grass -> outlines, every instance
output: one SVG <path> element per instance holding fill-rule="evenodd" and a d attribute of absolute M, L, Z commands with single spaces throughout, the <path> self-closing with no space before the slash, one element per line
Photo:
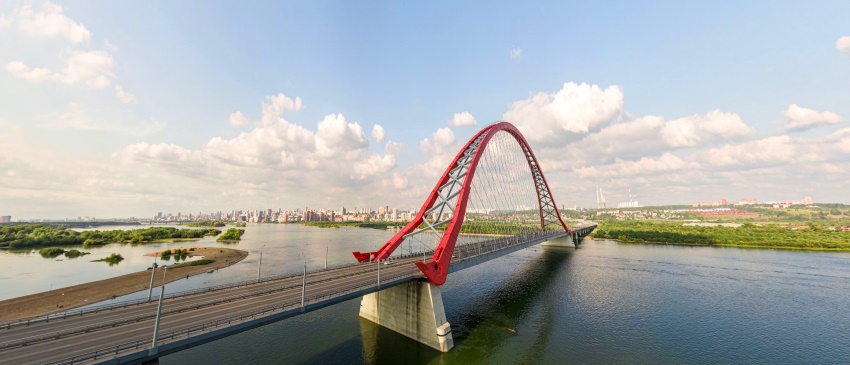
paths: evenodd
<path fill-rule="evenodd" d="M 175 268 L 191 266 L 197 266 L 210 264 L 215 262 L 215 260 L 209 259 L 200 259 L 202 260 L 198 260 L 170 266 L 171 268 Z"/>

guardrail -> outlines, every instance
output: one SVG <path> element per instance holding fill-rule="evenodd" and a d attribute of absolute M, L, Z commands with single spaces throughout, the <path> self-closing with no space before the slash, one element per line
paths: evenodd
<path fill-rule="evenodd" d="M 58 339 L 79 333 L 84 333 L 93 331 L 98 329 L 114 327 L 123 324 L 137 322 L 156 317 L 156 313 L 149 313 L 121 319 L 115 321 L 105 322 L 59 332 L 55 332 L 35 337 L 30 337 L 4 343 L 0 344 L 0 350 L 13 347 L 24 346 L 49 340 Z M 301 283 L 280 287 L 262 291 L 230 296 L 223 298 L 205 302 L 181 306 L 167 310 L 162 312 L 162 316 L 188 311 L 244 299 L 301 287 Z M 310 281 L 309 284 L 317 284 L 326 282 L 349 276 L 350 275 L 342 275 L 325 278 L 318 280 Z"/>
<path fill-rule="evenodd" d="M 261 315 L 269 315 L 276 311 L 283 311 L 289 309 L 301 308 L 300 300 L 280 305 L 269 307 L 251 312 L 222 319 L 183 329 L 170 332 L 158 337 L 163 340 L 172 340 L 176 337 L 185 335 L 188 338 L 194 333 L 217 328 L 226 325 L 231 325 L 235 322 L 243 322 L 247 319 L 254 319 Z M 148 337 L 136 340 L 103 349 L 97 350 L 48 363 L 49 365 L 68 364 L 75 364 L 82 361 L 95 360 L 99 357 L 111 355 L 116 356 L 127 349 L 149 348 L 144 346 L 152 341 Z M 373 287 L 378 287 L 378 283 L 370 283 L 351 288 L 337 291 L 311 298 L 305 300 L 304 305 L 316 303 L 346 294 L 356 292 Z M 387 278 L 389 283 L 406 278 L 413 278 L 409 273 L 408 274 L 398 275 Z"/>
<path fill-rule="evenodd" d="M 141 305 L 150 303 L 154 303 L 158 300 L 158 296 L 152 296 L 150 300 L 143 298 L 81 308 L 54 314 L 0 322 L 0 329 L 8 329 L 20 326 L 27 326 L 34 323 L 44 322 L 92 313 L 96 313 L 136 305 Z M 234 283 L 229 283 L 166 294 L 164 298 L 168 299 L 228 289 L 257 284 L 258 280 L 245 280 Z M 292 274 L 280 275 L 262 278 L 259 283 L 286 279 L 303 276 L 303 273 L 294 273 Z M 357 266 L 358 264 L 341 264 L 327 267 L 329 269 L 308 270 L 308 274 L 323 272 L 343 268 Z M 401 259 L 422 255 L 421 253 L 416 254 L 410 254 L 397 257 Z M 434 251 L 427 251 L 426 253 Z"/>

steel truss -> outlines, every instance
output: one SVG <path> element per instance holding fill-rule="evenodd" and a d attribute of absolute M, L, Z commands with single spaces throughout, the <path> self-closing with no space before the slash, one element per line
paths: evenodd
<path fill-rule="evenodd" d="M 546 231 L 556 226 L 571 234 L 570 229 L 564 224 L 538 162 L 526 140 L 515 126 L 506 122 L 498 122 L 485 127 L 469 140 L 450 164 L 414 219 L 401 230 L 376 252 L 352 252 L 359 262 L 387 259 L 406 238 L 411 238 L 424 232 L 434 232 L 439 239 L 439 243 L 436 247 L 431 261 L 427 262 L 422 261 L 415 264 L 433 284 L 441 285 L 445 282 L 454 247 L 465 215 L 472 182 L 477 166 L 489 141 L 497 132 L 504 131 L 510 134 L 519 144 L 530 169 L 537 193 L 541 230 Z M 436 228 L 444 225 L 445 229 L 441 231 Z"/>

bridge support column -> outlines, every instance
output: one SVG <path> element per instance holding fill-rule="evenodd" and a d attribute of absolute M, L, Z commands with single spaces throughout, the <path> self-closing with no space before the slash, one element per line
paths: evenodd
<path fill-rule="evenodd" d="M 557 238 L 541 243 L 541 247 L 570 248 L 576 248 L 577 244 L 576 243 L 571 235 L 567 235 L 562 237 Z"/>
<path fill-rule="evenodd" d="M 361 301 L 360 316 L 377 324 L 383 326 L 442 352 L 448 352 L 453 346 L 453 339 L 450 326 L 446 319 L 440 288 L 426 280 L 410 282 L 365 295 Z"/>

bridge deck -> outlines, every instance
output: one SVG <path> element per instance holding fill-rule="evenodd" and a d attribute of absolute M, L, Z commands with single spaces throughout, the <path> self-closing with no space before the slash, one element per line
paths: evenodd
<path fill-rule="evenodd" d="M 381 265 L 379 286 L 377 263 L 356 264 L 307 274 L 304 307 L 301 301 L 303 275 L 298 275 L 163 299 L 158 356 L 167 354 L 310 311 L 423 277 L 413 262 L 422 260 L 424 254 L 418 253 L 395 258 L 392 265 Z M 65 318 L 5 324 L 0 329 L 0 363 L 79 363 L 106 362 L 137 363 L 152 358 L 148 355 L 153 329 L 157 303 L 155 299 L 149 303 L 134 302 L 107 310 L 86 312 Z M 517 237 L 503 237 L 483 242 L 458 246 L 450 268 L 452 272 L 567 234 L 561 232 Z"/>

